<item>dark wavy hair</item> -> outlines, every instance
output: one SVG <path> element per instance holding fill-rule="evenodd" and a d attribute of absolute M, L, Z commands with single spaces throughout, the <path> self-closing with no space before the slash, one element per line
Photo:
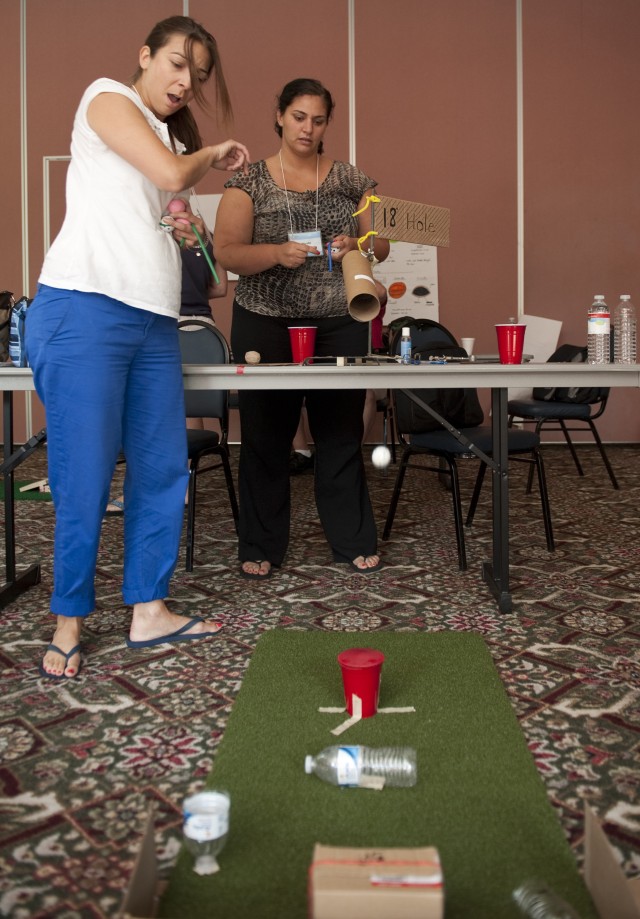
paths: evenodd
<path fill-rule="evenodd" d="M 223 122 L 231 122 L 233 116 L 230 98 L 223 72 L 220 56 L 215 38 L 199 23 L 189 17 L 181 16 L 173 16 L 158 22 L 153 28 L 147 37 L 144 44 L 149 47 L 152 58 L 175 35 L 185 35 L 185 49 L 189 64 L 192 88 L 195 101 L 205 111 L 210 111 L 192 53 L 194 43 L 200 42 L 209 54 L 209 67 L 207 73 L 207 80 L 215 70 L 216 100 L 217 111 L 221 113 Z M 203 142 L 195 120 L 187 105 L 166 119 L 172 135 L 185 144 L 189 153 L 202 148 Z M 130 81 L 134 84 L 143 73 L 139 66 Z"/>
<path fill-rule="evenodd" d="M 276 113 L 283 114 L 297 97 L 305 95 L 319 96 L 323 99 L 326 109 L 327 123 L 331 118 L 334 107 L 334 101 L 330 93 L 319 80 L 311 78 L 298 78 L 287 83 L 280 93 L 276 98 Z M 282 137 L 282 128 L 278 123 L 276 118 L 274 127 L 277 134 Z M 318 149 L 319 153 L 323 153 L 323 145 L 321 141 Z"/>

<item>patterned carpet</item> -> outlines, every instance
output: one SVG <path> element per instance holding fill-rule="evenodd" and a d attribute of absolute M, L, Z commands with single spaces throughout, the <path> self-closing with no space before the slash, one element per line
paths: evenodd
<path fill-rule="evenodd" d="M 469 571 L 459 573 L 449 497 L 433 474 L 410 473 L 390 540 L 381 546 L 387 567 L 369 578 L 332 563 L 313 505 L 313 478 L 307 475 L 292 479 L 294 513 L 291 549 L 286 566 L 263 585 L 238 578 L 236 546 L 225 489 L 217 472 L 202 480 L 194 573 L 185 573 L 183 553 L 174 581 L 172 607 L 183 614 L 214 614 L 226 627 L 217 639 L 140 651 L 125 649 L 129 615 L 120 598 L 122 517 L 105 521 L 97 582 L 99 608 L 84 630 L 85 664 L 79 681 L 49 685 L 38 676 L 37 663 L 53 626 L 47 611 L 51 584 L 52 504 L 25 500 L 16 504 L 19 567 L 42 560 L 42 582 L 3 611 L 2 712 L 0 719 L 0 915 L 15 917 L 116 917 L 149 805 L 157 806 L 157 848 L 163 873 L 168 875 L 181 839 L 180 805 L 185 796 L 203 786 L 258 636 L 275 626 L 305 630 L 377 631 L 472 630 L 482 634 L 491 650 L 566 835 L 581 863 L 584 799 L 595 808 L 628 877 L 640 873 L 640 553 L 639 546 L 640 446 L 608 449 L 622 489 L 615 493 L 596 453 L 584 447 L 585 478 L 579 478 L 564 447 L 549 447 L 545 453 L 557 549 L 551 556 L 546 549 L 538 496 L 524 494 L 526 469 L 513 463 L 511 499 L 513 615 L 500 615 L 478 573 L 490 552 L 490 487 L 486 487 L 467 544 Z M 381 533 L 395 475 L 374 470 L 366 454 L 374 508 Z M 46 475 L 46 453 L 41 449 L 20 470 L 21 480 Z M 462 463 L 463 497 L 468 501 L 476 466 Z"/>

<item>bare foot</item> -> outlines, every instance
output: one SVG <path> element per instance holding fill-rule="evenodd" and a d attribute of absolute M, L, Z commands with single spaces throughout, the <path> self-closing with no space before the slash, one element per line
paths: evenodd
<path fill-rule="evenodd" d="M 268 577 L 271 571 L 271 563 L 267 561 L 244 561 L 241 565 L 241 571 L 244 575 L 258 579 Z"/>
<path fill-rule="evenodd" d="M 222 627 L 222 623 L 211 620 L 203 620 L 199 622 L 194 622 L 192 617 L 183 616 L 170 612 L 163 600 L 158 600 L 145 603 L 134 604 L 133 615 L 130 631 L 130 640 L 134 642 L 147 641 L 171 635 L 191 622 L 194 623 L 189 630 L 189 636 L 213 634 L 219 631 Z"/>
<path fill-rule="evenodd" d="M 368 569 L 377 567 L 380 563 L 380 559 L 379 555 L 363 556 L 362 555 L 353 560 L 353 566 L 364 571 Z"/>
<path fill-rule="evenodd" d="M 55 678 L 65 677 L 70 678 L 76 677 L 79 671 L 81 659 L 79 650 L 67 660 L 65 656 L 79 644 L 82 621 L 82 617 L 70 617 L 58 615 L 56 627 L 51 644 L 60 650 L 54 650 L 50 647 L 45 653 L 42 662 L 42 670 L 48 675 Z"/>

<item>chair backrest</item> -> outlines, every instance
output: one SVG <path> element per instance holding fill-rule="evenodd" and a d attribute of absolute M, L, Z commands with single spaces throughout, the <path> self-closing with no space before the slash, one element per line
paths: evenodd
<path fill-rule="evenodd" d="M 225 338 L 218 329 L 202 321 L 189 319 L 178 323 L 179 335 L 182 363 L 207 365 L 226 364 L 230 363 L 230 350 Z M 228 426 L 228 392 L 224 390 L 208 390 L 185 390 L 185 407 L 186 417 L 202 417 L 219 419 L 223 432 Z"/>
<path fill-rule="evenodd" d="M 478 426 L 483 423 L 484 415 L 475 388 L 448 389 L 435 387 L 411 390 L 414 394 L 446 420 L 457 428 Z M 431 356 L 463 356 L 467 353 L 458 346 L 455 336 L 445 327 L 437 321 L 428 319 L 413 319 L 409 325 L 411 333 L 412 353 L 426 360 Z M 425 433 L 439 429 L 443 426 L 425 410 L 398 389 L 394 394 L 396 423 L 399 435 Z M 401 329 L 391 344 L 393 354 L 399 353 Z"/>
<path fill-rule="evenodd" d="M 609 394 L 609 387 L 536 387 L 533 391 L 533 398 L 539 400 L 577 404 L 594 404 L 607 399 Z M 569 344 L 563 344 L 549 357 L 548 362 L 568 363 L 570 362 L 583 363 L 587 361 L 588 351 L 587 347 Z"/>

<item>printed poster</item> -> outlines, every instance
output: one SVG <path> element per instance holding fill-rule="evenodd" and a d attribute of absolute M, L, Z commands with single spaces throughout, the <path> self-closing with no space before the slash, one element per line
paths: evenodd
<path fill-rule="evenodd" d="M 439 322 L 439 308 L 437 270 L 437 247 L 414 243 L 391 240 L 389 256 L 385 261 L 374 265 L 373 274 L 388 290 L 388 300 L 384 318 L 385 326 L 398 317 L 411 316 L 415 318 L 428 318 Z"/>

